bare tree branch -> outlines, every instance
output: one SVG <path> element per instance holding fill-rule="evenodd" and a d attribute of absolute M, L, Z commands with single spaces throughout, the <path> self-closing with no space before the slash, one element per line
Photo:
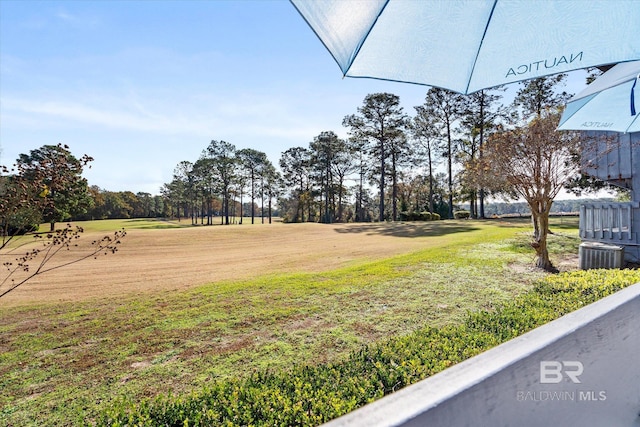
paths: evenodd
<path fill-rule="evenodd" d="M 63 250 L 69 250 L 73 247 L 78 247 L 78 242 L 84 230 L 80 227 L 73 227 L 68 223 L 66 227 L 47 234 L 33 234 L 34 239 L 43 241 L 41 247 L 31 249 L 13 259 L 2 264 L 5 270 L 6 275 L 0 282 L 0 298 L 7 294 L 28 281 L 39 275 L 80 262 L 91 257 L 96 258 L 101 255 L 113 254 L 117 252 L 122 239 L 126 236 L 126 231 L 122 229 L 92 242 L 90 248 L 77 257 L 59 264 L 52 264 L 52 260 Z M 27 274 L 19 278 L 15 278 L 21 272 Z M 2 289 L 8 284 L 8 288 Z"/>

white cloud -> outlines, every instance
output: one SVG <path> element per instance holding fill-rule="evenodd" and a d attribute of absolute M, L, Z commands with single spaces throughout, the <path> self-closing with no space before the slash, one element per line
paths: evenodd
<path fill-rule="evenodd" d="M 67 10 L 61 9 L 54 13 L 55 18 L 74 29 L 94 29 L 100 23 L 100 19 L 95 15 L 89 15 L 85 13 L 81 14 L 77 14 L 71 13 Z"/>
<path fill-rule="evenodd" d="M 322 126 L 323 120 L 316 115 L 311 121 L 308 114 L 296 109 L 296 103 L 286 98 L 281 99 L 270 95 L 240 95 L 232 100 L 211 96 L 198 99 L 186 96 L 180 98 L 178 94 L 163 94 L 156 99 L 142 96 L 132 91 L 125 95 L 86 94 L 73 98 L 58 93 L 54 99 L 34 98 L 2 98 L 3 127 L 18 127 L 27 124 L 38 127 L 53 126 L 60 128 L 101 128 L 159 134 L 183 135 L 187 137 L 219 139 L 226 135 L 233 135 L 245 138 L 271 137 L 298 141 L 303 144 L 311 140 L 319 131 L 317 126 Z"/>
<path fill-rule="evenodd" d="M 64 11 L 60 11 L 55 15 L 60 19 L 66 21 L 74 22 L 76 21 L 76 17 Z"/>
<path fill-rule="evenodd" d="M 2 105 L 4 114 L 8 114 L 18 117 L 22 116 L 36 120 L 64 120 L 71 126 L 99 126 L 110 128 L 149 132 L 182 132 L 186 130 L 193 132 L 204 131 L 184 117 L 171 118 L 161 114 L 146 112 L 139 108 L 130 109 L 124 108 L 118 109 L 108 106 L 103 107 L 70 101 L 50 101 L 18 99 L 4 99 Z"/>

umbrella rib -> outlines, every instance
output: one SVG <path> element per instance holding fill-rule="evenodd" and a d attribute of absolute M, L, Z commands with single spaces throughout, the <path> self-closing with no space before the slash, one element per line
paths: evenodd
<path fill-rule="evenodd" d="M 492 20 L 492 16 L 495 10 L 498 0 L 494 0 L 492 8 L 490 13 L 481 39 L 476 53 L 471 71 L 467 84 L 465 91 L 466 94 L 468 94 L 472 76 L 473 76 L 480 52 L 491 21 Z"/>
<path fill-rule="evenodd" d="M 336 57 L 332 50 L 327 45 L 324 40 L 310 23 L 309 21 L 299 8 L 297 6 L 293 0 L 289 0 L 291 5 L 295 8 L 299 15 L 300 15 L 307 25 L 320 41 L 324 47 L 330 54 L 336 63 L 343 73 L 343 78 L 346 72 L 343 70 L 339 60 Z"/>
<path fill-rule="evenodd" d="M 377 15 L 374 20 L 372 20 L 371 24 L 361 39 L 358 45 L 352 55 L 349 61 L 348 67 L 344 71 L 344 76 L 346 76 L 351 67 L 353 63 L 357 57 L 364 43 L 368 37 L 381 15 L 388 5 L 390 0 L 386 0 L 384 4 L 380 9 Z"/>
<path fill-rule="evenodd" d="M 311 24 L 307 18 L 297 6 L 294 2 L 294 0 L 289 0 L 292 5 L 296 10 L 308 26 L 332 57 L 342 72 L 344 78 L 349 67 L 350 67 L 353 60 L 351 59 L 346 69 L 343 68 L 340 62 L 334 53 L 329 47 L 324 40 Z"/>
<path fill-rule="evenodd" d="M 631 88 L 630 97 L 630 102 L 631 114 L 632 116 L 636 116 L 635 100 L 635 95 L 634 93 L 637 81 L 640 79 L 640 74 L 638 74 Z"/>
<path fill-rule="evenodd" d="M 631 129 L 640 116 L 640 114 L 636 114 L 631 121 L 627 127 L 625 133 L 629 132 L 629 129 Z"/>

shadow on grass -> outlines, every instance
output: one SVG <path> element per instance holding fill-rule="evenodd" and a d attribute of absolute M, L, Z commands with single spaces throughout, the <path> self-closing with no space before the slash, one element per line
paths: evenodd
<path fill-rule="evenodd" d="M 506 227 L 515 227 L 532 226 L 532 220 L 529 214 L 528 216 L 516 217 L 488 218 L 479 221 L 486 221 L 499 226 Z M 573 230 L 578 228 L 579 220 L 579 216 L 560 215 L 562 216 L 550 215 L 549 220 L 550 228 L 554 229 Z"/>
<path fill-rule="evenodd" d="M 134 218 L 132 219 L 123 220 L 123 223 L 127 224 L 132 229 L 162 229 L 181 228 L 190 227 L 191 223 L 184 222 L 180 222 L 172 221 L 160 218 Z"/>
<path fill-rule="evenodd" d="M 503 227 L 512 228 L 533 227 L 532 221 L 530 216 L 525 216 L 521 217 L 491 218 L 482 219 L 476 220 L 479 221 L 486 222 L 496 226 Z M 573 230 L 578 229 L 579 218 L 576 216 L 550 216 L 549 221 L 550 229 Z"/>
<path fill-rule="evenodd" d="M 466 232 L 478 230 L 477 224 L 471 223 L 438 221 L 436 222 L 407 222 L 355 224 L 349 227 L 341 228 L 336 228 L 335 231 L 339 233 L 352 234 L 364 233 L 370 235 L 380 235 L 407 238 L 411 238 L 435 236 L 441 236 L 450 234 Z"/>
<path fill-rule="evenodd" d="M 526 227 L 531 225 L 531 218 L 523 218 L 513 217 L 511 218 L 488 218 L 477 221 L 482 221 L 498 227 L 507 228 L 521 228 Z"/>

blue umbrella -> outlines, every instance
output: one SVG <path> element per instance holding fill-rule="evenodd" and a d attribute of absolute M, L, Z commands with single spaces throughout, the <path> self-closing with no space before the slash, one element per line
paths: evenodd
<path fill-rule="evenodd" d="M 618 64 L 587 86 L 587 88 L 569 100 L 560 121 L 559 130 L 593 130 L 623 132 L 640 132 L 640 82 L 640 60 Z"/>
<path fill-rule="evenodd" d="M 640 3 L 636 0 L 617 0 L 599 1 L 577 0 L 558 1 L 546 0 L 374 0 L 360 1 L 338 0 L 290 0 L 335 59 L 344 76 L 375 78 L 436 86 L 465 94 L 500 85 L 588 67 L 640 59 Z"/>

